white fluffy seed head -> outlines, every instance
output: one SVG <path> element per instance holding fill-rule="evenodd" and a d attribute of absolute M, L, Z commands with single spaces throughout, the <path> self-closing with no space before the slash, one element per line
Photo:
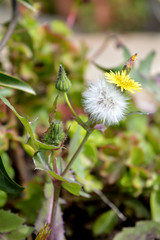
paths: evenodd
<path fill-rule="evenodd" d="M 120 120 L 124 118 L 127 107 L 127 98 L 120 91 L 117 87 L 111 84 L 106 82 L 104 78 L 100 79 L 99 79 L 95 82 L 90 84 L 86 90 L 83 94 L 83 103 L 85 111 L 93 118 L 96 123 L 102 123 L 107 126 L 111 125 L 118 124 Z"/>

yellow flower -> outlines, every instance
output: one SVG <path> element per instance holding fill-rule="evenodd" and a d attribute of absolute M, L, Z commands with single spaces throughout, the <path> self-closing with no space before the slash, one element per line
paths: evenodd
<path fill-rule="evenodd" d="M 107 81 L 114 84 L 119 87 L 120 87 L 122 92 L 125 90 L 127 90 L 133 93 L 136 93 L 133 91 L 137 91 L 141 92 L 141 84 L 140 84 L 129 77 L 129 76 L 126 72 L 126 70 L 122 70 L 122 72 L 119 71 L 114 73 L 111 70 L 110 73 L 105 73 L 105 77 Z"/>

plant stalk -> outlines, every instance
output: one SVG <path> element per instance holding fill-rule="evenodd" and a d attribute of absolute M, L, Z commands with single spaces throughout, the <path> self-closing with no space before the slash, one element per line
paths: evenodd
<path fill-rule="evenodd" d="M 82 149 L 88 138 L 93 131 L 94 129 L 91 130 L 86 132 L 85 136 L 83 140 L 73 156 L 72 157 L 71 159 L 64 170 L 62 174 L 63 177 L 66 173 L 67 173 L 71 166 L 74 162 L 76 158 Z"/>
<path fill-rule="evenodd" d="M 51 228 L 51 232 L 48 240 L 57 240 L 56 237 L 56 221 L 57 213 L 58 201 L 60 193 L 61 187 L 61 182 L 59 181 L 55 181 L 54 183 L 53 181 L 54 189 L 54 195 L 52 211 L 51 224 L 50 223 Z M 68 171 L 78 155 L 82 149 L 88 138 L 93 131 L 94 129 L 89 130 L 91 131 L 86 131 L 86 133 L 83 140 L 82 141 L 75 153 L 72 157 L 68 164 L 64 170 L 61 176 L 64 176 Z"/>
<path fill-rule="evenodd" d="M 58 180 L 58 182 L 55 182 L 53 183 L 54 187 L 54 193 L 53 204 L 52 211 L 51 222 L 50 226 L 51 228 L 51 232 L 49 236 L 49 239 L 47 240 L 57 240 L 56 237 L 56 220 L 57 214 L 58 202 L 61 188 L 61 184 Z"/>
<path fill-rule="evenodd" d="M 64 92 L 64 97 L 68 106 L 74 115 L 81 126 L 85 129 L 86 129 L 86 125 L 85 124 L 81 119 L 76 113 L 72 107 L 70 102 L 68 98 L 68 96 L 66 92 Z"/>
<path fill-rule="evenodd" d="M 9 26 L 3 38 L 0 42 L 0 52 L 3 49 L 10 38 L 16 27 L 17 23 L 19 17 L 18 6 L 17 0 L 11 0 L 12 6 L 12 18 L 11 18 Z"/>

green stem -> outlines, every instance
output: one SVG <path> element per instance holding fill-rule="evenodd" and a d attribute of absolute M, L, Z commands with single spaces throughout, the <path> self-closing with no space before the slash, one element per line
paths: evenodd
<path fill-rule="evenodd" d="M 56 158 L 54 154 L 54 153 L 53 149 L 51 155 L 52 153 L 52 157 L 53 169 L 55 172 L 56 174 L 57 172 L 57 167 L 56 162 Z"/>
<path fill-rule="evenodd" d="M 86 123 L 86 124 L 89 129 L 94 121 L 93 119 L 89 119 Z M 94 125 L 95 125 L 95 124 L 94 123 Z M 93 126 L 92 127 L 93 129 Z"/>
<path fill-rule="evenodd" d="M 87 131 L 83 140 L 73 156 L 72 157 L 71 159 L 64 170 L 62 174 L 63 177 L 68 171 L 78 155 L 82 149 L 88 138 L 94 129 L 92 129 L 92 130 L 88 132 L 89 131 Z"/>
<path fill-rule="evenodd" d="M 61 184 L 59 182 L 55 182 L 54 184 L 53 182 L 54 188 L 54 194 L 53 205 L 52 210 L 51 225 L 50 223 L 51 228 L 51 232 L 49 236 L 49 240 L 56 240 L 56 218 L 57 214 L 58 202 L 59 197 L 61 188 Z"/>
<path fill-rule="evenodd" d="M 78 122 L 82 125 L 82 127 L 86 129 L 86 125 L 85 124 L 81 119 L 76 113 L 72 107 L 70 102 L 68 98 L 68 96 L 66 92 L 64 92 L 64 97 L 68 106 L 76 118 Z"/>

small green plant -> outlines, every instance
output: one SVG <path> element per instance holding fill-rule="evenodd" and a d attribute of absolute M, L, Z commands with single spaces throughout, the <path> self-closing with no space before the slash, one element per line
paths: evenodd
<path fill-rule="evenodd" d="M 65 134 L 63 131 L 63 124 L 55 119 L 58 95 L 55 100 L 49 117 L 49 122 L 50 126 L 43 136 L 44 143 L 36 139 L 32 127 L 26 118 L 20 116 L 8 101 L 8 100 L 1 96 L 1 100 L 14 112 L 26 129 L 30 136 L 31 142 L 27 141 L 34 153 L 33 158 L 36 169 L 43 170 L 50 178 L 53 185 L 53 203 L 51 202 L 52 207 L 50 211 L 50 217 L 46 224 L 50 224 L 51 232 L 49 236 L 49 240 L 57 240 L 61 231 L 63 234 L 63 229 L 60 230 L 57 218 L 57 214 L 59 203 L 59 199 L 61 188 L 65 189 L 76 196 L 80 195 L 81 185 L 69 176 L 70 170 L 83 148 L 89 137 L 96 129 L 100 130 L 105 129 L 112 125 L 118 124 L 120 120 L 124 118 L 127 113 L 127 101 L 128 101 L 123 92 L 123 88 L 132 92 L 134 90 L 140 90 L 140 84 L 136 83 L 133 79 L 130 79 L 129 74 L 131 68 L 133 64 L 129 63 L 134 61 L 134 55 L 126 63 L 122 72 L 114 75 L 112 73 L 105 76 L 107 77 L 96 81 L 95 83 L 91 83 L 83 94 L 83 105 L 88 117 L 88 120 L 84 122 L 75 112 L 68 98 L 68 91 L 71 86 L 71 84 L 62 66 L 60 66 L 58 77 L 55 86 L 60 93 L 63 93 L 65 99 L 68 106 L 74 115 L 76 122 L 86 131 L 83 139 L 68 162 L 64 164 L 64 162 L 61 156 L 63 149 L 65 138 Z M 118 85 L 115 86 L 111 81 L 111 80 Z"/>

